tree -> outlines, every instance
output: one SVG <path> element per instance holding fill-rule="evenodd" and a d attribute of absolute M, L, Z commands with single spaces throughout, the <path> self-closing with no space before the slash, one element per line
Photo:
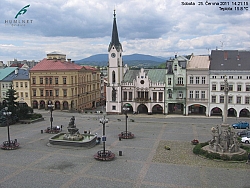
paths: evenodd
<path fill-rule="evenodd" d="M 18 102 L 16 102 L 17 98 L 16 96 L 17 96 L 16 90 L 14 90 L 12 85 L 11 84 L 11 88 L 7 90 L 6 94 L 6 98 L 3 99 L 5 100 L 4 107 L 8 107 L 8 111 L 11 111 L 12 112 L 11 119 L 15 122 L 17 118 Z"/>

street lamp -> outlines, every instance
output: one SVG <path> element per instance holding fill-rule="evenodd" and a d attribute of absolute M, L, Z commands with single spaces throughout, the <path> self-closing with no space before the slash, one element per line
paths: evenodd
<path fill-rule="evenodd" d="M 53 132 L 52 126 L 53 118 L 52 114 L 54 105 L 50 102 L 48 106 L 48 107 L 50 111 L 51 116 L 50 119 L 51 125 L 50 132 Z"/>
<path fill-rule="evenodd" d="M 95 159 L 103 161 L 109 161 L 114 159 L 115 155 L 115 154 L 108 150 L 106 150 L 105 145 L 106 141 L 105 130 L 105 124 L 108 123 L 108 119 L 105 118 L 105 115 L 104 117 L 100 119 L 100 122 L 103 126 L 103 134 L 102 138 L 103 146 L 103 150 L 98 151 L 94 156 Z"/>
<path fill-rule="evenodd" d="M 10 138 L 9 123 L 9 116 L 11 116 L 12 112 L 8 111 L 8 107 L 5 107 L 5 111 L 3 113 L 4 116 L 6 116 L 7 126 L 8 142 L 8 146 L 10 147 Z"/>
<path fill-rule="evenodd" d="M 125 133 L 128 133 L 127 126 L 127 121 L 128 117 L 127 113 L 130 109 L 127 107 L 123 107 L 123 109 L 125 116 L 125 123 L 126 121 L 125 125 L 126 129 L 125 128 Z"/>
<path fill-rule="evenodd" d="M 134 133 L 133 135 L 132 133 L 128 131 L 127 124 L 128 115 L 127 114 L 130 109 L 131 108 L 126 107 L 128 106 L 126 105 L 122 108 L 125 115 L 125 131 L 121 132 L 122 133 L 118 135 L 120 141 L 122 139 L 120 138 L 126 139 L 130 139 L 134 137 Z"/>
<path fill-rule="evenodd" d="M 13 140 L 15 141 L 10 140 L 10 136 L 9 123 L 9 118 L 12 114 L 12 112 L 10 111 L 8 111 L 8 107 L 5 107 L 3 113 L 3 114 L 6 118 L 7 127 L 8 141 L 3 142 L 3 145 L 1 145 L 1 148 L 4 149 L 10 150 L 15 149 L 19 147 L 19 143 L 17 143 L 17 139 Z"/>

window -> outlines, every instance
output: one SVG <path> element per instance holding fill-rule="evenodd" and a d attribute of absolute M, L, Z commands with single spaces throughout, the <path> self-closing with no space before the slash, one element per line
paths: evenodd
<path fill-rule="evenodd" d="M 241 91 L 241 85 L 237 85 L 237 91 Z"/>
<path fill-rule="evenodd" d="M 71 84 L 73 84 L 73 76 L 71 76 Z"/>
<path fill-rule="evenodd" d="M 28 98 L 28 92 L 25 92 L 25 97 Z"/>
<path fill-rule="evenodd" d="M 216 79 L 216 76 L 212 76 L 213 79 Z"/>
<path fill-rule="evenodd" d="M 40 78 L 40 84 L 43 84 L 43 78 Z"/>
<path fill-rule="evenodd" d="M 205 91 L 201 91 L 201 98 L 204 99 L 205 99 Z"/>
<path fill-rule="evenodd" d="M 48 78 L 45 78 L 45 84 L 48 84 Z"/>
<path fill-rule="evenodd" d="M 183 91 L 178 91 L 178 98 L 183 98 Z"/>
<path fill-rule="evenodd" d="M 55 78 L 55 84 L 58 84 L 58 78 Z"/>
<path fill-rule="evenodd" d="M 220 96 L 220 103 L 224 103 L 224 96 Z"/>
<path fill-rule="evenodd" d="M 21 92 L 21 98 L 23 98 L 23 92 Z"/>
<path fill-rule="evenodd" d="M 35 84 L 36 84 L 36 78 L 34 76 L 32 79 L 32 83 Z"/>
<path fill-rule="evenodd" d="M 236 102 L 237 104 L 241 104 L 241 97 L 239 96 L 237 96 Z"/>
<path fill-rule="evenodd" d="M 223 91 L 224 91 L 225 85 L 223 84 L 220 85 L 220 90 Z"/>
<path fill-rule="evenodd" d="M 193 76 L 190 76 L 189 80 L 190 84 L 193 84 Z"/>
<path fill-rule="evenodd" d="M 233 76 L 229 76 L 229 79 L 233 79 Z"/>
<path fill-rule="evenodd" d="M 26 81 L 25 83 L 25 88 L 29 87 L 28 86 L 28 83 Z"/>
<path fill-rule="evenodd" d="M 179 85 L 183 85 L 183 77 L 178 77 L 178 83 Z"/>
<path fill-rule="evenodd" d="M 18 82 L 16 82 L 16 88 L 18 88 Z"/>
<path fill-rule="evenodd" d="M 4 84 L 2 84 L 2 88 L 4 88 Z"/>
<path fill-rule="evenodd" d="M 199 84 L 199 81 L 200 77 L 196 77 L 196 84 Z"/>
<path fill-rule="evenodd" d="M 195 91 L 195 98 L 198 99 L 199 99 L 199 91 Z"/>
<path fill-rule="evenodd" d="M 216 103 L 216 96 L 212 96 L 212 103 Z"/>
<path fill-rule="evenodd" d="M 127 98 L 127 92 L 124 92 L 123 96 L 125 97 L 123 97 L 126 102 Z"/>
<path fill-rule="evenodd" d="M 238 76 L 238 79 L 242 79 L 242 76 Z"/>
<path fill-rule="evenodd" d="M 63 79 L 63 84 L 66 84 L 67 81 L 65 76 Z"/>
<path fill-rule="evenodd" d="M 49 84 L 52 84 L 52 78 L 49 78 Z"/>
<path fill-rule="evenodd" d="M 46 96 L 49 96 L 49 90 L 46 90 Z"/>
<path fill-rule="evenodd" d="M 246 91 L 250 91 L 250 85 L 246 85 Z"/>
<path fill-rule="evenodd" d="M 224 79 L 225 77 L 226 76 L 221 76 L 221 79 Z"/>
<path fill-rule="evenodd" d="M 23 82 L 20 82 L 20 87 L 23 87 Z"/>
<path fill-rule="evenodd" d="M 112 110 L 116 110 L 116 106 L 112 106 Z"/>
<path fill-rule="evenodd" d="M 156 101 L 157 99 L 157 92 L 153 92 L 153 101 Z"/>
<path fill-rule="evenodd" d="M 44 90 L 42 88 L 40 91 L 40 96 L 44 96 Z"/>
<path fill-rule="evenodd" d="M 206 77 L 203 76 L 202 79 L 202 84 L 205 84 L 206 82 Z"/>
<path fill-rule="evenodd" d="M 168 78 L 168 85 L 171 85 L 171 78 Z"/>
<path fill-rule="evenodd" d="M 177 65 L 174 65 L 174 70 L 177 71 Z"/>
<path fill-rule="evenodd" d="M 112 71 L 112 83 L 115 83 L 116 82 L 115 75 L 115 71 Z M 87 78 L 88 80 L 88 75 Z"/>
<path fill-rule="evenodd" d="M 233 103 L 233 96 L 228 96 L 228 103 Z"/>
<path fill-rule="evenodd" d="M 6 97 L 6 93 L 4 92 L 2 92 L 3 97 Z"/>
<path fill-rule="evenodd" d="M 159 92 L 159 101 L 163 101 L 163 92 Z"/>
<path fill-rule="evenodd" d="M 170 89 L 168 89 L 168 97 L 171 98 L 172 98 L 172 90 Z"/>
<path fill-rule="evenodd" d="M 212 84 L 212 91 L 216 91 L 216 84 Z"/>
<path fill-rule="evenodd" d="M 193 99 L 193 91 L 189 91 L 189 98 L 192 99 Z"/>
<path fill-rule="evenodd" d="M 59 90 L 57 89 L 56 88 L 55 93 L 56 97 L 60 96 L 59 95 Z"/>
<path fill-rule="evenodd" d="M 245 104 L 249 104 L 249 97 L 247 95 L 245 98 Z"/>
<path fill-rule="evenodd" d="M 233 85 L 229 85 L 229 91 L 233 91 Z"/>
<path fill-rule="evenodd" d="M 63 89 L 63 96 L 66 97 L 67 97 L 67 90 L 65 89 Z"/>
<path fill-rule="evenodd" d="M 33 92 L 33 96 L 36 96 L 36 90 L 34 88 Z"/>
<path fill-rule="evenodd" d="M 132 92 L 129 92 L 129 100 L 132 100 Z"/>
<path fill-rule="evenodd" d="M 49 90 L 49 95 L 52 96 L 53 96 L 53 94 L 52 90 Z"/>

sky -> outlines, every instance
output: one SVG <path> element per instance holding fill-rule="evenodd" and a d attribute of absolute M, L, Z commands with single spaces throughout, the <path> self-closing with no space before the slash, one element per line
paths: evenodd
<path fill-rule="evenodd" d="M 116 18 L 119 36 L 123 49 L 123 55 L 127 55 L 136 53 L 164 57 L 168 57 L 176 55 L 188 55 L 192 53 L 195 55 L 206 55 L 217 48 L 223 50 L 250 50 L 250 0 L 226 1 L 209 0 L 211 1 L 195 0 L 191 1 L 181 0 L 115 0 L 52 0 L 48 1 L 40 0 L 0 0 L 0 61 L 6 63 L 15 59 L 20 60 L 32 60 L 39 61 L 46 57 L 46 54 L 56 51 L 67 55 L 67 59 L 78 60 L 97 54 L 108 54 L 108 46 L 111 40 L 114 8 L 116 11 Z M 18 13 L 21 9 L 28 5 L 25 12 Z M 208 5 L 213 2 L 217 2 L 220 5 Z M 14 21 L 22 23 L 13 25 Z M 238 5 L 233 5 L 234 1 Z M 25 19 L 25 23 L 21 22 Z M 186 5 L 188 3 L 193 5 Z"/>

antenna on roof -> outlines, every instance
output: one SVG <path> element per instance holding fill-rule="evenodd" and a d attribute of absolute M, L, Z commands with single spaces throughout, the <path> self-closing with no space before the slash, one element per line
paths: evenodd
<path fill-rule="evenodd" d="M 223 49 L 224 45 L 223 47 L 224 41 L 220 41 L 222 50 L 223 50 Z"/>

